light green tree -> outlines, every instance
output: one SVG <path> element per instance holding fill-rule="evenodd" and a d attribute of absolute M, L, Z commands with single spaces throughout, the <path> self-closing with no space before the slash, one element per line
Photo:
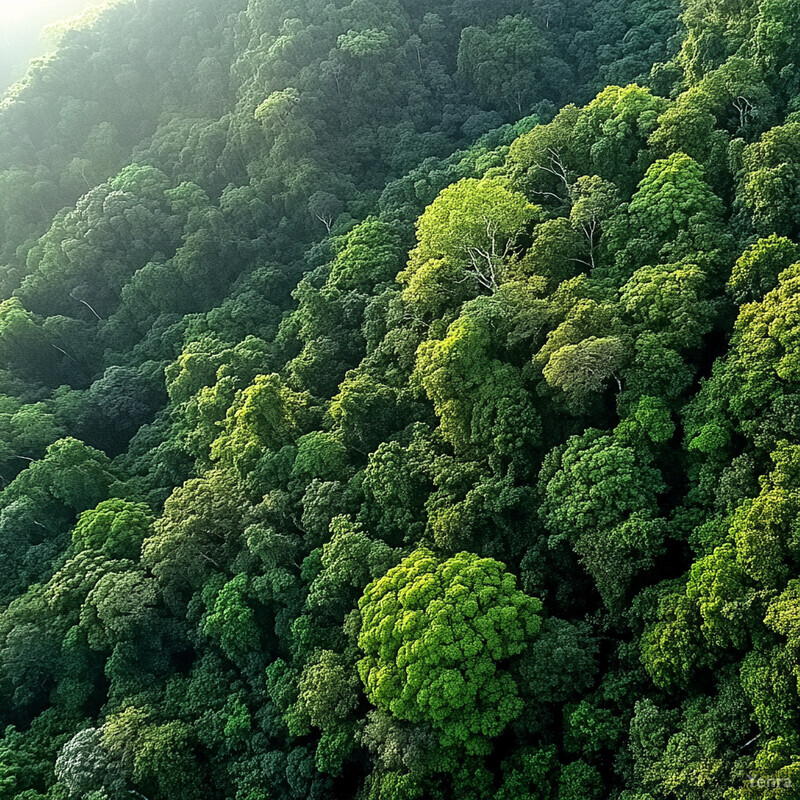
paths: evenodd
<path fill-rule="evenodd" d="M 485 752 L 488 740 L 499 734 L 523 709 L 512 675 L 505 671 L 500 663 L 520 653 L 539 631 L 541 603 L 515 588 L 515 580 L 499 562 L 463 552 L 442 563 L 431 551 L 421 547 L 367 588 L 359 603 L 362 621 L 358 642 L 364 656 L 357 666 L 368 697 L 376 706 L 410 722 L 426 722 L 434 727 L 443 746 L 457 746 L 469 753 Z"/>

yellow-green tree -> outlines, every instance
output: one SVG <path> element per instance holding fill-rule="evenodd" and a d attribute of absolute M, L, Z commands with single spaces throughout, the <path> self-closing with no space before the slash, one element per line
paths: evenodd
<path fill-rule="evenodd" d="M 369 699 L 379 708 L 409 722 L 428 723 L 437 731 L 442 746 L 463 748 L 468 753 L 485 752 L 489 739 L 501 733 L 505 726 L 522 712 L 522 704 L 512 675 L 503 669 L 502 662 L 521 653 L 539 631 L 541 603 L 516 588 L 516 581 L 500 562 L 464 552 L 442 562 L 427 548 L 419 548 L 380 579 L 368 585 L 359 603 L 362 621 L 358 642 L 364 656 L 357 666 Z"/>

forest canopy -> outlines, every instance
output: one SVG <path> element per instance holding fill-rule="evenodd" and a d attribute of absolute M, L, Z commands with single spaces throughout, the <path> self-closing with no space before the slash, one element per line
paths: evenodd
<path fill-rule="evenodd" d="M 797 797 L 800 771 L 800 8 L 799 0 L 494 0 L 134 0 L 60 32 L 54 53 L 35 61 L 0 106 L 0 800 L 723 800 Z"/>

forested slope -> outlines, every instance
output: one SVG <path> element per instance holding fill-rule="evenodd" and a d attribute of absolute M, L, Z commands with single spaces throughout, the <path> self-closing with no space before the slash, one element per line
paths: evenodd
<path fill-rule="evenodd" d="M 93 27 L 72 31 L 0 104 L 0 730 L 0 800 L 270 800 L 446 800 L 698 800 L 795 797 L 800 785 L 800 244 L 800 2 L 796 0 L 637 0 L 290 3 L 285 0 L 139 0 L 110 9 Z"/>

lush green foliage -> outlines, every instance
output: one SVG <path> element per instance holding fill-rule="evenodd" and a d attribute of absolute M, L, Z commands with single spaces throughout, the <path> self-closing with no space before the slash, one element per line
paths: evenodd
<path fill-rule="evenodd" d="M 484 739 L 496 737 L 523 709 L 511 675 L 497 671 L 497 663 L 519 654 L 538 631 L 540 603 L 514 588 L 515 577 L 502 571 L 501 563 L 463 552 L 440 564 L 430 550 L 416 550 L 382 578 L 367 586 L 359 604 L 362 620 L 358 643 L 365 656 L 357 665 L 369 700 L 378 708 L 409 722 L 428 722 L 437 730 L 442 747 L 460 747 L 467 753 L 488 752 Z"/>
<path fill-rule="evenodd" d="M 800 147 L 800 26 L 796 1 L 554 0 L 336 2 L 272 0 L 139 0 L 110 8 L 90 25 L 64 32 L 54 55 L 38 62 L 0 104 L 0 749 L 0 800 L 328 800 L 602 800 L 735 800 L 794 797 L 800 784 Z"/>

